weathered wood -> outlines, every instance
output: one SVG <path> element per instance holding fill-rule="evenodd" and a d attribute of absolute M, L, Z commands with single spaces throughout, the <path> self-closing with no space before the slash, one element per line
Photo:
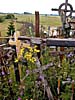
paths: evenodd
<path fill-rule="evenodd" d="M 64 51 L 49 51 L 49 55 L 52 56 L 56 57 L 57 56 L 68 54 L 69 52 L 73 52 L 73 54 L 75 50 L 66 50 Z M 65 48 L 64 47 L 64 49 L 65 49 Z"/>
<path fill-rule="evenodd" d="M 20 36 L 20 32 L 18 31 L 14 33 L 14 40 L 11 39 L 13 38 L 10 38 L 9 43 L 11 46 L 15 45 L 16 46 L 17 56 L 18 57 L 20 52 L 21 46 L 24 47 L 30 46 L 30 44 L 24 43 L 21 42 L 20 39 L 17 38 Z"/>
<path fill-rule="evenodd" d="M 42 75 L 42 78 L 41 78 L 44 88 L 44 94 L 45 92 L 46 91 L 48 98 L 48 100 L 54 100 L 53 97 L 50 87 L 48 84 L 48 83 L 44 76 L 40 62 L 38 58 L 36 58 L 36 64 L 37 68 L 40 68 L 39 73 L 41 77 Z"/>
<path fill-rule="evenodd" d="M 61 64 L 62 63 L 64 56 L 64 54 L 61 54 L 60 57 Z M 64 47 L 60 47 L 60 51 L 63 52 L 64 51 Z"/>
<path fill-rule="evenodd" d="M 5 37 L 1 36 L 3 37 L 0 36 L 0 39 L 8 39 L 12 38 L 13 40 L 13 37 Z"/>
<path fill-rule="evenodd" d="M 74 79 L 72 82 L 72 93 L 71 100 L 74 100 Z"/>
<path fill-rule="evenodd" d="M 20 36 L 19 35 L 18 40 L 27 40 L 32 41 L 30 40 L 35 40 L 35 44 L 37 39 L 39 42 L 41 40 L 45 41 L 46 40 L 39 37 L 30 37 L 24 36 Z"/>
<path fill-rule="evenodd" d="M 6 44 L 1 44 L 0 47 L 6 46 Z"/>
<path fill-rule="evenodd" d="M 15 76 L 16 78 L 16 82 L 20 82 L 20 76 L 19 69 L 18 62 L 15 62 L 15 58 L 17 58 L 16 47 L 16 45 L 13 45 L 12 47 L 15 51 L 15 52 L 12 58 L 14 66 Z"/>
<path fill-rule="evenodd" d="M 36 63 L 37 67 L 38 68 L 31 71 L 28 71 L 27 75 L 26 73 L 26 76 L 25 75 L 21 81 L 24 81 L 27 76 L 31 74 L 32 72 L 33 74 L 36 73 L 34 74 L 39 73 L 41 75 L 42 75 L 43 78 L 41 79 L 44 86 L 45 91 L 47 92 L 48 100 L 54 100 L 53 97 L 52 93 L 47 81 L 44 76 L 43 71 L 46 70 L 54 65 L 53 63 L 50 63 L 46 65 L 42 66 L 41 65 L 38 59 L 37 59 Z"/>
<path fill-rule="evenodd" d="M 44 71 L 50 68 L 51 67 L 55 66 L 54 65 L 53 63 L 49 63 L 49 64 L 43 66 L 42 65 L 40 69 L 40 67 L 32 70 L 33 71 L 27 70 L 30 72 L 26 74 L 27 75 L 23 77 L 22 81 L 24 81 L 26 77 L 32 73 L 34 74 L 39 73 L 40 70 Z"/>
<path fill-rule="evenodd" d="M 0 42 L 2 42 L 2 39 L 0 39 Z M 0 33 L 0 38 L 1 36 L 1 31 Z"/>
<path fill-rule="evenodd" d="M 63 39 L 53 38 L 49 38 L 46 40 L 47 46 L 52 46 L 65 47 L 75 47 L 75 39 Z"/>
<path fill-rule="evenodd" d="M 58 96 L 60 93 L 60 79 L 58 79 Z"/>
<path fill-rule="evenodd" d="M 37 10 L 35 13 L 35 35 L 36 37 L 40 37 L 39 30 L 39 12 Z"/>
<path fill-rule="evenodd" d="M 37 11 L 35 11 L 35 37 L 40 37 L 39 30 L 39 12 Z M 37 44 L 37 49 L 40 50 L 40 44 Z M 38 58 L 40 58 L 40 52 L 37 53 Z"/>
<path fill-rule="evenodd" d="M 18 58 L 19 56 L 21 47 L 25 47 L 30 46 L 30 44 L 24 43 L 23 43 L 19 40 L 18 39 L 19 35 L 20 37 L 20 32 L 18 31 L 14 33 L 14 40 L 11 39 L 13 38 L 10 38 L 9 43 L 12 47 L 13 46 L 14 51 L 15 49 L 15 57 Z M 15 71 L 16 81 L 20 82 L 20 75 L 19 70 L 20 72 L 20 67 L 18 66 L 18 62 L 13 62 Z M 14 55 L 13 57 L 13 61 L 15 61 Z"/>
<path fill-rule="evenodd" d="M 33 37 L 33 38 L 22 36 L 18 37 L 19 40 L 26 40 L 24 39 L 34 41 L 34 40 L 36 41 L 32 43 L 37 44 L 39 44 L 45 42 L 47 43 L 47 46 L 53 46 L 66 47 L 75 47 L 75 39 L 73 38 L 60 39 L 58 38 L 48 38 L 45 39 L 43 38 L 44 39 L 40 38 Z"/>
<path fill-rule="evenodd" d="M 15 57 L 16 59 L 19 54 L 19 52 L 16 52 L 17 48 L 18 50 L 19 51 L 21 43 L 20 44 L 20 40 L 18 40 L 18 36 L 20 36 L 19 32 L 18 31 L 14 33 L 14 40 L 10 39 L 9 42 L 9 43 L 15 51 L 14 56 L 13 54 L 12 61 L 13 59 L 14 68 L 15 72 L 16 82 L 20 82 L 20 76 L 19 69 L 18 62 L 15 62 Z"/>
<path fill-rule="evenodd" d="M 40 43 L 46 42 L 47 44 L 47 46 L 53 46 L 66 47 L 75 47 L 75 39 L 73 38 L 60 39 L 58 38 L 46 38 L 46 39 L 38 37 L 28 37 L 24 36 L 20 36 L 19 35 L 18 40 L 28 40 L 33 42 L 31 43 L 38 44 L 42 44 Z M 3 38 L 7 38 L 5 37 L 0 37 Z"/>

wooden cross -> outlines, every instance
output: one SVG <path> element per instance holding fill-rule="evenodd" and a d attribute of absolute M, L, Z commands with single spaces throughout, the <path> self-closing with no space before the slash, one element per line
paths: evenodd
<path fill-rule="evenodd" d="M 14 34 L 14 39 L 13 41 L 10 37 L 9 44 L 13 46 L 14 44 L 16 47 L 17 52 L 17 56 L 18 56 L 20 52 L 21 46 L 23 47 L 27 47 L 31 45 L 30 44 L 24 43 L 23 43 L 19 40 L 18 39 L 19 35 L 20 37 L 20 32 L 18 31 L 17 30 Z"/>
<path fill-rule="evenodd" d="M 19 31 L 18 31 L 14 33 L 14 39 L 13 41 L 10 37 L 9 44 L 12 46 L 16 46 L 14 47 L 15 51 L 15 55 L 18 59 L 21 47 L 22 44 L 22 47 L 26 47 L 31 45 L 29 44 L 23 43 L 23 45 L 19 39 L 18 41 L 18 38 L 20 35 Z M 19 66 L 18 67 L 18 62 L 14 62 L 14 67 L 15 71 L 16 81 L 20 82 L 20 73 L 18 73 L 22 71 L 21 70 Z M 13 62 L 15 60 L 14 56 L 13 58 Z M 15 47 L 16 47 L 16 48 L 15 49 Z M 16 51 L 17 51 L 17 52 L 16 53 Z"/>
<path fill-rule="evenodd" d="M 41 66 L 39 59 L 37 57 L 36 66 L 37 64 L 37 69 L 35 69 L 31 71 L 28 72 L 30 73 L 27 73 L 25 77 L 23 77 L 22 81 L 21 79 L 22 83 L 28 75 L 32 73 L 34 74 L 35 72 L 35 74 L 38 73 L 43 77 L 41 80 L 44 86 L 45 91 L 44 92 L 46 91 L 47 92 L 48 100 L 54 100 L 53 97 L 53 95 L 47 81 L 44 76 L 43 71 L 53 66 L 55 64 L 51 63 L 47 64 L 48 65 Z"/>

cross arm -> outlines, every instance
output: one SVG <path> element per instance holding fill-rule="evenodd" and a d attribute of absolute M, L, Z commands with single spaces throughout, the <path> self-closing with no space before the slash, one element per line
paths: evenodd
<path fill-rule="evenodd" d="M 62 9 L 60 10 L 55 8 L 50 9 L 53 11 L 60 11 L 69 12 L 72 10 L 68 10 Z M 71 12 L 75 12 L 75 10 L 74 10 Z"/>
<path fill-rule="evenodd" d="M 33 44 L 37 44 L 41 43 L 40 44 L 44 42 L 46 42 L 47 46 L 53 46 L 66 47 L 75 47 L 75 39 L 72 38 L 68 39 L 69 38 L 65 39 L 53 38 L 48 38 L 44 39 L 40 38 L 34 38 L 22 36 L 21 36 L 17 39 L 22 40 L 26 40 L 26 39 L 31 41 L 31 39 L 33 43 L 33 39 L 35 43 Z M 42 41 L 40 41 L 40 40 L 41 40 Z"/>

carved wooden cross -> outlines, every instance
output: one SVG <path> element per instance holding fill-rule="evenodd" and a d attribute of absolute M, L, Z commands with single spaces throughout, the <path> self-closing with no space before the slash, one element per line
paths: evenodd
<path fill-rule="evenodd" d="M 15 46 L 16 46 L 15 55 L 16 56 L 17 54 L 17 59 L 19 57 L 19 53 L 20 53 L 21 46 L 24 47 L 30 46 L 30 44 L 23 43 L 22 44 L 20 40 L 18 40 L 18 38 L 20 35 L 19 31 L 18 31 L 14 33 L 14 39 L 13 41 L 10 37 L 9 43 L 10 45 Z M 16 81 L 20 82 L 20 73 L 18 72 L 22 72 L 21 71 L 20 67 L 19 67 L 17 62 L 13 62 L 14 63 L 14 67 L 15 71 Z M 13 61 L 15 60 L 14 56 L 13 58 Z M 15 49 L 15 48 L 14 47 L 14 49 Z M 17 52 L 16 53 L 16 51 L 17 51 Z"/>
<path fill-rule="evenodd" d="M 17 30 L 14 34 L 14 39 L 13 41 L 10 37 L 9 44 L 13 46 L 14 44 L 16 47 L 17 52 L 17 56 L 18 56 L 20 52 L 21 46 L 23 47 L 27 47 L 31 45 L 30 44 L 24 43 L 23 43 L 19 40 L 18 39 L 19 35 L 20 37 L 20 32 L 18 31 Z"/>

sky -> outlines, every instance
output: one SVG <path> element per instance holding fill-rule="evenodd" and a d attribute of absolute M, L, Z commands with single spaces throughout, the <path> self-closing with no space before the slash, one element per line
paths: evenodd
<path fill-rule="evenodd" d="M 39 11 L 40 14 L 48 14 L 55 13 L 55 12 L 50 10 L 53 8 L 59 8 L 59 5 L 66 2 L 64 1 L 66 0 L 0 0 L 0 12 L 4 12 L 8 13 L 8 12 L 12 13 L 16 13 L 17 11 L 17 13 L 30 12 L 34 14 L 36 12 L 34 11 Z M 68 0 L 69 3 L 72 4 L 72 5 L 75 11 L 75 0 Z"/>

